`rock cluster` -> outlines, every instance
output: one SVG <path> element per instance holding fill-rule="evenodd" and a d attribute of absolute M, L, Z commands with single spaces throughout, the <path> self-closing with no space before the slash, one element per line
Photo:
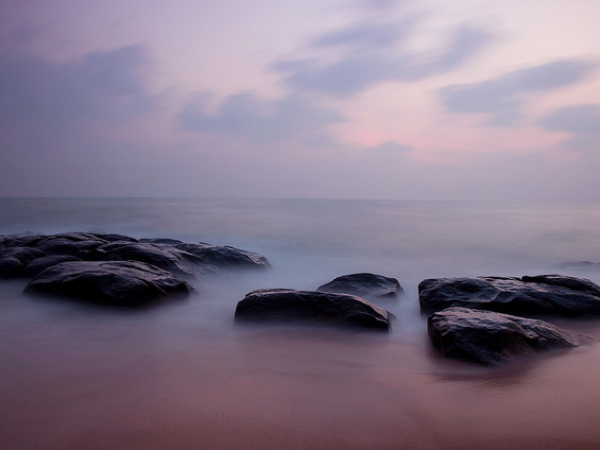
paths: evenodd
<path fill-rule="evenodd" d="M 341 327 L 363 330 L 389 331 L 392 314 L 367 299 L 395 296 L 403 291 L 397 279 L 369 273 L 360 273 L 341 276 L 319 287 L 314 291 L 302 291 L 290 289 L 261 289 L 247 294 L 245 298 L 238 302 L 235 313 L 235 320 L 241 322 L 296 323 Z"/>
<path fill-rule="evenodd" d="M 166 299 L 181 298 L 194 290 L 185 280 L 201 275 L 212 274 L 224 268 L 265 268 L 271 264 L 264 256 L 238 248 L 200 243 L 188 243 L 172 239 L 139 239 L 117 234 L 85 233 L 78 232 L 49 235 L 0 236 L 0 279 L 30 279 L 24 293 L 62 297 L 100 304 L 135 308 Z M 589 280 L 561 275 L 541 275 L 517 277 L 474 277 L 426 279 L 418 285 L 421 313 L 428 315 L 427 327 L 430 340 L 445 356 L 486 364 L 502 363 L 530 353 L 557 348 L 568 348 L 579 345 L 577 338 L 567 331 L 542 320 L 538 316 L 556 316 L 567 317 L 600 315 L 600 287 Z M 396 278 L 368 273 L 357 273 L 338 277 L 314 290 L 264 289 L 251 292 L 238 302 L 234 316 L 237 322 L 295 323 L 389 332 L 392 314 L 371 302 L 395 297 L 404 291 Z"/>
<path fill-rule="evenodd" d="M 390 325 L 390 314 L 385 310 L 360 297 L 348 294 L 311 291 L 303 291 L 283 289 L 264 289 L 248 293 L 245 298 L 238 303 L 235 312 L 235 319 L 239 321 L 284 322 L 306 323 L 318 325 L 325 325 L 385 331 L 389 331 Z"/>
<path fill-rule="evenodd" d="M 394 297 L 403 293 L 403 289 L 397 279 L 369 273 L 359 273 L 348 275 L 340 276 L 329 282 L 318 287 L 316 291 L 335 293 L 344 293 L 367 298 Z"/>
<path fill-rule="evenodd" d="M 566 317 L 600 315 L 600 287 L 589 280 L 559 275 L 541 275 L 520 277 L 485 277 L 426 279 L 419 284 L 419 298 L 422 313 L 430 314 L 428 321 L 428 333 L 434 345 L 449 357 L 465 359 L 485 364 L 497 364 L 531 352 L 576 346 L 579 342 L 570 333 L 542 320 L 517 316 L 507 313 L 528 316 L 561 316 Z"/>
<path fill-rule="evenodd" d="M 521 356 L 540 351 L 558 348 L 567 348 L 579 345 L 578 340 L 569 332 L 544 321 L 526 318 L 482 310 L 477 310 L 459 307 L 451 307 L 428 316 L 428 334 L 433 344 L 441 350 L 446 357 L 457 358 L 485 364 L 494 364 L 506 362 Z"/>
<path fill-rule="evenodd" d="M 559 275 L 539 275 L 541 276 L 507 277 L 443 278 L 437 279 L 426 279 L 419 284 L 419 298 L 422 312 L 429 314 L 453 306 L 459 306 L 514 314 L 576 316 L 600 314 L 600 287 L 589 280 Z"/>
<path fill-rule="evenodd" d="M 171 239 L 137 239 L 127 236 L 115 234 L 85 233 L 78 232 L 49 235 L 0 236 L 0 278 L 33 278 L 25 289 L 25 293 L 59 296 L 91 302 L 129 307 L 142 306 L 160 299 L 189 294 L 193 289 L 183 278 L 214 272 L 227 267 L 265 268 L 269 266 L 268 259 L 255 253 L 227 246 L 218 246 L 205 243 L 188 243 Z"/>

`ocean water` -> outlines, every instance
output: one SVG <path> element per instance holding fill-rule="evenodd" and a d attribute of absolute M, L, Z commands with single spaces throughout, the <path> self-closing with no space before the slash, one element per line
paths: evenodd
<path fill-rule="evenodd" d="M 542 355 L 492 370 L 441 358 L 428 341 L 424 316 L 419 315 L 417 285 L 425 278 L 447 276 L 565 274 L 600 281 L 600 265 L 563 266 L 564 261 L 600 261 L 600 205 L 532 204 L 334 200 L 89 199 L 0 199 L 0 233 L 91 231 L 122 233 L 138 238 L 160 237 L 235 246 L 266 255 L 273 265 L 266 271 L 228 272 L 212 278 L 192 281 L 199 293 L 189 299 L 141 312 L 106 311 L 71 303 L 22 297 L 23 280 L 0 283 L 0 441 L 6 449 L 185 449 L 313 449 L 496 449 L 511 445 L 520 448 L 600 448 L 600 430 L 596 424 L 600 411 L 600 352 L 594 341 L 600 338 L 600 320 L 561 321 L 562 326 L 591 337 L 591 343 L 573 350 Z M 337 276 L 357 272 L 371 272 L 398 278 L 406 295 L 379 304 L 397 315 L 391 335 L 379 335 L 297 327 L 236 327 L 232 320 L 236 303 L 253 289 L 282 287 L 313 289 Z"/>

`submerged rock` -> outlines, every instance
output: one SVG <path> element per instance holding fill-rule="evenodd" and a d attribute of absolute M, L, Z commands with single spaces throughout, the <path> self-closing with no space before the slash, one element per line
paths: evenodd
<path fill-rule="evenodd" d="M 292 322 L 383 331 L 390 331 L 390 314 L 385 310 L 360 297 L 346 294 L 331 293 L 282 289 L 262 289 L 250 293 L 238 303 L 235 312 L 235 319 L 239 321 Z"/>
<path fill-rule="evenodd" d="M 404 292 L 397 279 L 369 273 L 358 273 L 354 274 L 341 276 L 317 288 L 317 292 L 342 293 L 354 295 L 367 298 L 388 297 L 394 297 Z"/>
<path fill-rule="evenodd" d="M 428 314 L 454 306 L 467 307 L 516 314 L 532 315 L 539 314 L 549 314 L 565 316 L 600 315 L 600 287 L 589 280 L 559 275 L 539 275 L 541 276 L 507 277 L 445 278 L 424 280 L 419 285 L 419 299 L 422 312 Z"/>
<path fill-rule="evenodd" d="M 489 365 L 507 362 L 520 356 L 542 351 L 559 348 L 567 348 L 579 345 L 577 339 L 569 332 L 551 324 L 540 320 L 530 319 L 488 311 L 484 311 L 458 307 L 452 307 L 430 315 L 427 323 L 429 336 L 433 344 L 440 349 L 446 357 L 456 358 Z"/>
<path fill-rule="evenodd" d="M 166 297 L 188 295 L 192 290 L 191 286 L 170 273 L 148 264 L 131 261 L 111 261 L 107 262 L 97 261 L 76 261 L 74 262 L 63 262 L 48 268 L 42 272 L 29 283 L 25 289 L 24 293 L 66 297 L 78 300 L 109 305 L 131 307 L 140 307 Z"/>

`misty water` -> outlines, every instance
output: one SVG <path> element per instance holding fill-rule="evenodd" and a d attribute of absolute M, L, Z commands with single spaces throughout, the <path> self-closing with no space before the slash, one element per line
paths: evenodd
<path fill-rule="evenodd" d="M 560 326 L 593 337 L 589 344 L 573 350 L 545 354 L 494 369 L 443 359 L 428 343 L 425 318 L 419 314 L 417 286 L 424 278 L 485 275 L 514 276 L 559 273 L 600 281 L 600 265 L 564 266 L 567 261 L 600 261 L 600 206 L 592 205 L 324 200 L 41 199 L 0 199 L 0 233 L 91 231 L 119 233 L 139 238 L 160 237 L 233 246 L 263 254 L 273 266 L 265 271 L 224 271 L 221 275 L 191 281 L 198 294 L 145 311 L 109 311 L 66 301 L 22 297 L 25 280 L 0 283 L 0 438 L 5 449 L 136 449 L 190 448 L 289 449 L 320 448 L 358 449 L 525 448 L 597 448 L 600 442 L 597 418 L 600 412 L 600 352 L 595 342 L 600 336 L 600 320 L 562 320 Z M 236 326 L 232 318 L 236 303 L 253 289 L 282 287 L 312 290 L 338 276 L 358 272 L 371 272 L 399 279 L 406 295 L 378 303 L 398 316 L 389 335 L 289 326 Z"/>

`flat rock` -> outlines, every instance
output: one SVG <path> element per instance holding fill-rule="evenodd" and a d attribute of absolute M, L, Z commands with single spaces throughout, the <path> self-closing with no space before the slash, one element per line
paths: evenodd
<path fill-rule="evenodd" d="M 442 351 L 446 357 L 461 359 L 487 365 L 494 365 L 506 362 L 522 356 L 542 351 L 561 348 L 569 348 L 579 345 L 577 339 L 569 332 L 547 322 L 489 311 L 475 310 L 458 307 L 452 307 L 430 315 L 427 323 L 429 336 L 433 344 Z"/>
<path fill-rule="evenodd" d="M 390 331 L 390 315 L 387 311 L 360 297 L 346 294 L 330 293 L 311 291 L 302 291 L 283 289 L 262 289 L 250 293 L 238 303 L 235 312 L 235 320 L 240 321 L 269 322 L 289 322 L 382 331 Z"/>
<path fill-rule="evenodd" d="M 316 291 L 334 293 L 342 293 L 354 295 L 367 298 L 390 297 L 395 297 L 400 293 L 404 292 L 397 279 L 369 273 L 358 273 L 338 277 L 331 281 L 318 287 Z"/>
<path fill-rule="evenodd" d="M 187 295 L 193 290 L 188 284 L 170 273 L 145 263 L 130 261 L 78 261 L 74 262 L 63 262 L 48 268 L 42 272 L 29 283 L 23 293 L 65 297 L 83 301 L 109 305 L 129 307 L 140 307 L 168 297 Z"/>
<path fill-rule="evenodd" d="M 571 316 L 600 315 L 600 287 L 587 279 L 558 275 L 538 275 L 540 276 L 508 277 L 441 278 L 424 280 L 419 285 L 419 298 L 422 313 L 429 314 L 449 307 L 456 306 L 522 315 L 548 315 Z"/>

